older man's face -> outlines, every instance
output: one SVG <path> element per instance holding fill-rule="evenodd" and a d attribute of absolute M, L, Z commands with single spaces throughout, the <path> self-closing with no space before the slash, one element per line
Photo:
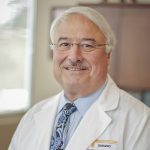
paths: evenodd
<path fill-rule="evenodd" d="M 109 56 L 105 51 L 105 46 L 98 47 L 98 45 L 94 50 L 89 52 L 85 51 L 89 46 L 97 44 L 105 44 L 105 38 L 103 34 L 97 26 L 92 22 L 88 19 L 80 15 L 76 14 L 72 14 L 64 21 L 60 24 L 57 31 L 57 35 L 55 41 L 57 42 L 54 44 L 59 44 L 59 46 L 65 49 L 69 49 L 70 50 L 60 51 L 59 52 L 59 48 L 58 48 L 54 50 L 53 65 L 53 69 L 56 80 L 60 83 L 64 90 L 66 95 L 70 100 L 74 100 L 77 98 L 81 97 L 86 96 L 94 92 L 103 85 L 106 79 L 109 60 Z M 71 46 L 70 43 L 75 43 Z"/>

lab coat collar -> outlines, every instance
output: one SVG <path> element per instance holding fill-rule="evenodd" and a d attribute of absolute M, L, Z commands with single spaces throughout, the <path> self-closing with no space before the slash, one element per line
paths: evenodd
<path fill-rule="evenodd" d="M 119 90 L 120 90 L 115 83 L 108 74 L 108 82 L 102 94 L 99 99 L 100 104 L 103 110 L 104 111 L 108 111 L 116 109 L 118 105 L 119 101 Z"/>

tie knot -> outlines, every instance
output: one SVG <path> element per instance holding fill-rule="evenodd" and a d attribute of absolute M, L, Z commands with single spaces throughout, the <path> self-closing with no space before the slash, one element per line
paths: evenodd
<path fill-rule="evenodd" d="M 76 107 L 74 104 L 70 103 L 66 103 L 64 107 L 63 108 L 63 113 L 68 116 L 69 116 L 78 109 Z"/>

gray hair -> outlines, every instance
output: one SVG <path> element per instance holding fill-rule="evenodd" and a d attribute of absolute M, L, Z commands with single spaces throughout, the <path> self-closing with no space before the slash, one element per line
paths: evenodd
<path fill-rule="evenodd" d="M 114 34 L 110 26 L 102 14 L 101 14 L 95 10 L 91 8 L 87 7 L 73 7 L 67 10 L 61 15 L 53 21 L 51 26 L 50 33 L 51 40 L 54 42 L 55 33 L 57 33 L 57 28 L 62 21 L 68 16 L 73 13 L 82 14 L 80 15 L 84 16 L 90 20 L 99 27 L 99 28 L 103 33 L 106 39 L 106 43 L 109 45 L 106 45 L 106 52 L 108 53 L 114 48 L 116 43 L 116 39 Z"/>

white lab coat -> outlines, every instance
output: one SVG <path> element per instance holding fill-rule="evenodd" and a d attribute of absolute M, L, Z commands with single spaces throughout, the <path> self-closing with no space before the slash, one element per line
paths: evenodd
<path fill-rule="evenodd" d="M 92 105 L 83 118 L 77 128 L 74 134 L 70 140 L 65 150 L 150 150 L 150 144 L 149 140 L 150 136 L 150 109 L 136 99 L 132 97 L 125 92 L 118 88 L 109 76 L 108 82 L 102 94 L 96 102 Z M 53 124 L 55 117 L 57 108 L 59 101 L 60 94 L 43 101 L 36 105 L 29 111 L 26 114 L 21 121 L 13 137 L 8 150 L 49 150 L 50 139 L 52 134 Z"/>

